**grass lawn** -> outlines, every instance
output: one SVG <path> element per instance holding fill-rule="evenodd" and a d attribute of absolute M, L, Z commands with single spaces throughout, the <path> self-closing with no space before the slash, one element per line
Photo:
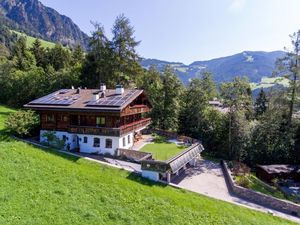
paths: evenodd
<path fill-rule="evenodd" d="M 27 34 L 12 30 L 12 32 L 16 33 L 18 36 L 22 36 L 26 37 L 27 47 L 31 48 L 33 44 L 36 39 L 37 38 L 27 35 Z M 55 43 L 43 40 L 39 38 L 41 42 L 41 45 L 45 48 L 53 48 L 55 45 Z"/>
<path fill-rule="evenodd" d="M 182 151 L 187 147 L 185 146 L 179 146 L 174 143 L 167 142 L 166 139 L 160 136 L 156 136 L 154 140 L 154 143 L 151 143 L 144 146 L 140 151 L 152 153 L 154 159 L 159 160 L 167 160 L 176 155 Z"/>
<path fill-rule="evenodd" d="M 70 224 L 74 225 L 107 224 L 152 224 L 156 225 L 173 224 L 223 224 L 227 225 L 242 224 L 294 224 L 294 223 L 263 213 L 214 199 L 148 181 L 128 172 L 104 166 L 82 159 L 65 155 L 52 150 L 45 150 L 11 139 L 0 141 L 0 225 L 45 225 L 49 224 L 54 225 L 60 224 L 65 225 Z M 0 105 L 1 128 L 4 119 L 10 110 Z"/>

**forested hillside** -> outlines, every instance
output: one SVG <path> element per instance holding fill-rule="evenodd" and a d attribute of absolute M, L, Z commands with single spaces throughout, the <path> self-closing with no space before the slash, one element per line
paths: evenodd
<path fill-rule="evenodd" d="M 87 48 L 88 40 L 88 36 L 83 32 L 80 29 L 69 17 L 62 15 L 53 9 L 45 6 L 37 0 L 0 0 L 0 18 L 1 24 L 5 25 L 11 29 L 19 31 L 24 32 L 29 35 L 62 44 L 63 45 L 67 45 L 74 46 L 80 44 L 83 48 Z"/>
<path fill-rule="evenodd" d="M 212 72 L 214 81 L 218 83 L 229 81 L 232 81 L 234 77 L 238 76 L 242 77 L 247 76 L 250 82 L 259 82 L 262 77 L 266 77 L 271 76 L 275 68 L 275 63 L 277 59 L 283 57 L 284 53 L 283 51 L 266 52 L 258 51 L 246 51 L 230 56 L 203 61 L 196 61 L 188 65 L 178 62 L 171 62 L 163 61 L 155 59 L 142 59 L 141 63 L 144 68 L 148 68 L 152 65 L 156 66 L 161 72 L 164 67 L 168 65 L 172 67 L 181 80 L 186 84 L 193 78 L 198 77 L 204 72 L 207 71 Z"/>

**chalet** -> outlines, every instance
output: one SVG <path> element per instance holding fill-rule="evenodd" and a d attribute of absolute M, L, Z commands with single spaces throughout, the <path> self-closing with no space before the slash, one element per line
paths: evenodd
<path fill-rule="evenodd" d="M 114 154 L 118 148 L 128 148 L 132 147 L 139 132 L 148 126 L 152 120 L 146 116 L 152 107 L 148 99 L 143 90 L 131 89 L 124 89 L 121 85 L 117 85 L 115 89 L 106 89 L 106 86 L 102 84 L 99 89 L 62 89 L 48 95 L 32 101 L 23 106 L 38 112 L 40 116 L 40 142 L 45 141 L 44 132 L 55 131 L 56 136 L 65 141 L 65 149 L 73 149 L 85 153 Z"/>

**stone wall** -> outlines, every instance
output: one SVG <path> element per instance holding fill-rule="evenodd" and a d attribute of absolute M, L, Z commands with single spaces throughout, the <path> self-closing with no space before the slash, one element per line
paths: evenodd
<path fill-rule="evenodd" d="M 138 162 L 142 160 L 151 160 L 152 158 L 152 154 L 150 153 L 138 151 L 126 149 L 122 149 L 121 148 L 117 149 L 117 157 L 120 157 L 122 159 L 126 159 L 132 161 Z"/>
<path fill-rule="evenodd" d="M 221 163 L 224 175 L 229 187 L 229 188 L 233 193 L 242 198 L 264 206 L 290 214 L 300 217 L 300 205 L 297 204 L 289 201 L 283 200 L 261 193 L 236 185 L 233 179 L 230 171 L 226 163 L 227 162 L 221 161 Z"/>

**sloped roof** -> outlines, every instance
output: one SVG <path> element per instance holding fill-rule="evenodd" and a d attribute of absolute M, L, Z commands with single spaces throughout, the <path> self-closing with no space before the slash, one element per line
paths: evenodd
<path fill-rule="evenodd" d="M 105 92 L 104 97 L 100 97 L 98 100 L 94 100 L 93 96 L 98 93 L 101 94 L 99 89 L 79 89 L 79 93 L 77 89 L 62 89 L 32 101 L 25 105 L 23 107 L 38 110 L 48 109 L 71 110 L 107 111 L 120 111 L 132 102 L 136 98 L 143 93 L 143 90 L 133 89 L 125 89 L 123 95 L 116 94 L 115 89 L 107 89 Z"/>
<path fill-rule="evenodd" d="M 296 173 L 300 173 L 300 166 L 298 165 L 291 165 L 279 164 L 276 164 L 272 165 L 257 165 L 257 167 L 262 169 L 269 174 L 287 173 L 291 173 L 292 172 Z"/>
<path fill-rule="evenodd" d="M 203 146 L 199 143 L 193 145 L 181 153 L 179 154 L 167 161 L 167 164 L 168 162 L 172 172 L 173 173 L 175 173 L 181 168 L 197 156 L 203 150 Z"/>

